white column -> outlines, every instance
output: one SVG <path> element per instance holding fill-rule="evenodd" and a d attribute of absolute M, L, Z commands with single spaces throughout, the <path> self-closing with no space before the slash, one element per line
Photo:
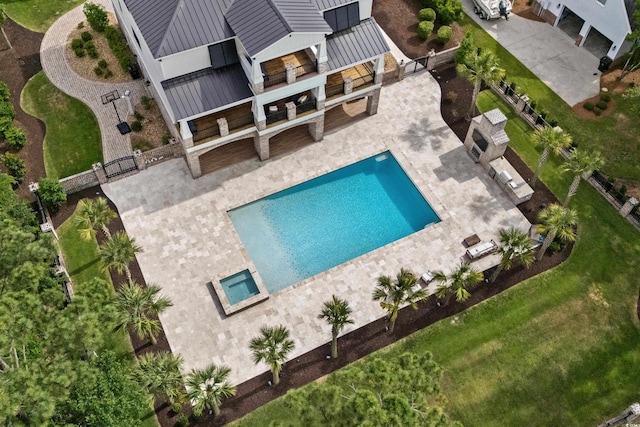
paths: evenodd
<path fill-rule="evenodd" d="M 375 74 L 374 83 L 379 84 L 377 83 L 382 83 L 382 81 L 384 74 L 384 55 L 381 55 L 376 58 L 374 66 L 375 66 Z"/>

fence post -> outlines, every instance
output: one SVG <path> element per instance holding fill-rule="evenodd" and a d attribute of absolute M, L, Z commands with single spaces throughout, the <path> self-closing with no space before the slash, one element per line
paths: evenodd
<path fill-rule="evenodd" d="M 405 75 L 405 68 L 404 59 L 401 59 L 400 63 L 396 65 L 397 69 L 397 77 L 398 81 L 402 81 L 404 79 Z"/>
<path fill-rule="evenodd" d="M 295 120 L 296 116 L 296 104 L 293 102 L 287 102 L 285 105 L 286 110 L 287 114 L 287 119 L 288 121 Z"/>
<path fill-rule="evenodd" d="M 146 166 L 142 152 L 140 149 L 137 149 L 133 151 L 134 160 L 138 169 L 143 171 L 146 167 Z"/>
<path fill-rule="evenodd" d="M 624 217 L 628 216 L 633 209 L 638 203 L 638 200 L 633 197 L 630 197 L 624 204 L 621 208 L 620 207 L 619 213 Z"/>
<path fill-rule="evenodd" d="M 106 174 L 101 163 L 97 162 L 92 165 L 92 168 L 100 184 L 104 184 L 108 182 Z"/>

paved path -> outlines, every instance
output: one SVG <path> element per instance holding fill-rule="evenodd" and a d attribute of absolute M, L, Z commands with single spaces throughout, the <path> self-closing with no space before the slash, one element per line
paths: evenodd
<path fill-rule="evenodd" d="M 146 89 L 142 80 L 119 83 L 98 82 L 82 78 L 71 69 L 65 58 L 65 47 L 69 33 L 85 18 L 80 5 L 59 18 L 49 29 L 46 33 L 41 44 L 40 52 L 42 67 L 50 81 L 61 90 L 71 96 L 79 99 L 89 106 L 97 117 L 102 138 L 103 154 L 103 163 L 132 154 L 132 150 L 129 135 L 122 136 L 116 127 L 118 120 L 113 103 L 103 104 L 101 100 L 101 95 L 117 90 L 121 97 L 127 89 L 131 92 L 131 99 L 134 106 L 139 102 L 141 96 L 146 95 Z M 120 116 L 124 121 L 128 113 L 128 107 L 125 99 L 119 99 L 114 103 Z M 113 13 L 113 7 L 110 1 L 104 0 L 98 0 L 94 3 L 101 4 L 108 11 Z"/>
<path fill-rule="evenodd" d="M 600 60 L 586 49 L 575 46 L 575 41 L 561 30 L 546 23 L 532 21 L 511 13 L 509 21 L 501 19 L 487 21 L 481 19 L 473 13 L 473 5 L 472 0 L 462 0 L 462 4 L 466 13 L 505 48 L 571 106 L 600 93 L 600 73 L 597 69 Z M 513 76 L 510 72 L 506 70 L 508 76 Z"/>

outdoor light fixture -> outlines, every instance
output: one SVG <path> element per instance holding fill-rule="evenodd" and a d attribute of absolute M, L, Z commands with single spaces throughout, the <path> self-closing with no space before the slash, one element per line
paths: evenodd
<path fill-rule="evenodd" d="M 561 3 L 558 3 L 557 8 L 560 8 L 561 7 Z"/>
<path fill-rule="evenodd" d="M 616 50 L 617 46 L 618 45 L 613 45 L 612 50 Z"/>

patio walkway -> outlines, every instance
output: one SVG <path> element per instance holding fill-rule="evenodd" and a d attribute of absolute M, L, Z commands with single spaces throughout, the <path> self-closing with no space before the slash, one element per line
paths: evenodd
<path fill-rule="evenodd" d="M 598 71 L 599 59 L 586 49 L 575 46 L 575 40 L 560 29 L 546 23 L 529 20 L 514 14 L 510 14 L 509 21 L 498 19 L 488 21 L 481 19 L 473 13 L 473 0 L 462 0 L 461 2 L 466 13 L 506 49 L 571 106 L 598 94 L 600 90 L 600 72 Z M 510 76 L 510 70 L 506 70 L 507 76 Z"/>
<path fill-rule="evenodd" d="M 482 168 L 471 160 L 460 141 L 442 120 L 439 109 L 441 89 L 430 74 L 424 72 L 382 89 L 378 114 L 361 119 L 348 126 L 327 132 L 323 141 L 311 144 L 266 162 L 249 159 L 193 180 L 183 159 L 175 159 L 143 171 L 138 174 L 103 186 L 104 193 L 117 205 L 127 231 L 145 250 L 137 258 L 147 282 L 158 284 L 175 305 L 160 316 L 172 351 L 183 356 L 185 370 L 202 367 L 212 362 L 231 366 L 231 381 L 237 384 L 268 370 L 265 365 L 252 363 L 248 344 L 262 326 L 282 324 L 289 328 L 296 344 L 293 358 L 329 341 L 330 329 L 317 315 L 323 302 L 334 294 L 351 302 L 355 324 L 347 328 L 346 332 L 384 316 L 384 311 L 370 297 L 380 275 L 395 275 L 403 266 L 419 274 L 434 268 L 449 271 L 458 265 L 465 250 L 461 240 L 476 233 L 482 240 L 497 239 L 499 228 L 513 226 L 527 230 L 530 224 Z M 442 221 L 407 237 L 361 256 L 272 295 L 264 302 L 228 317 L 224 315 L 210 283 L 252 266 L 227 214 L 228 210 L 379 153 L 389 149 L 438 214 Z M 498 263 L 498 255 L 492 255 L 472 263 L 481 270 Z"/>
<path fill-rule="evenodd" d="M 82 101 L 93 111 L 98 121 L 102 138 L 103 156 L 103 163 L 132 154 L 129 135 L 121 136 L 116 127 L 118 120 L 112 103 L 102 104 L 101 95 L 117 90 L 121 97 L 127 89 L 131 92 L 131 100 L 133 107 L 137 104 L 142 96 L 147 94 L 143 80 L 138 80 L 122 83 L 113 83 L 93 81 L 81 77 L 70 68 L 65 57 L 65 46 L 69 35 L 85 17 L 82 10 L 83 5 L 79 5 L 55 21 L 46 33 L 41 44 L 40 55 L 43 69 L 50 81 L 65 93 Z M 121 119 L 126 120 L 128 113 L 128 107 L 124 98 L 114 101 Z M 97 0 L 93 3 L 101 4 L 109 12 L 113 12 L 113 7 L 111 2 L 107 0 Z"/>

